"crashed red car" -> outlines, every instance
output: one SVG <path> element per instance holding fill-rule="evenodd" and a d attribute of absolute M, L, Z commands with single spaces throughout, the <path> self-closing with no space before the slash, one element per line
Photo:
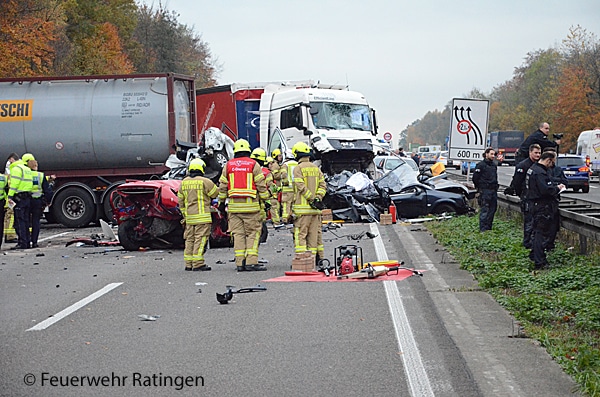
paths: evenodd
<path fill-rule="evenodd" d="M 184 243 L 183 235 L 182 216 L 178 206 L 178 200 L 177 193 L 181 183 L 181 180 L 151 180 L 149 181 L 131 181 L 118 186 L 112 194 L 111 199 L 114 220 L 118 225 L 119 243 L 127 250 L 137 250 L 142 247 L 159 248 L 183 247 Z M 227 219 L 215 210 L 212 213 L 212 225 L 209 243 L 211 247 L 231 246 L 231 238 L 227 230 Z"/>

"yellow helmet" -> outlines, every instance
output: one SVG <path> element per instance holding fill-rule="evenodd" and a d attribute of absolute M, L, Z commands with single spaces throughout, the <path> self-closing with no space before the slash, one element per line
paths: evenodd
<path fill-rule="evenodd" d="M 248 141 L 244 139 L 238 139 L 234 144 L 234 153 L 243 152 L 251 152 L 251 149 Z"/>
<path fill-rule="evenodd" d="M 34 156 L 30 153 L 26 153 L 22 156 L 21 160 L 26 163 L 30 160 L 35 160 Z"/>
<path fill-rule="evenodd" d="M 277 148 L 273 150 L 271 154 L 271 157 L 275 158 L 283 153 L 281 151 L 279 148 Z"/>
<path fill-rule="evenodd" d="M 263 164 L 266 160 L 266 152 L 264 149 L 260 148 L 257 148 L 253 150 L 250 157 L 253 159 L 259 160 L 263 162 Z"/>
<path fill-rule="evenodd" d="M 266 164 L 269 164 L 275 161 L 272 157 L 268 156 L 267 156 L 266 160 Z"/>
<path fill-rule="evenodd" d="M 292 152 L 293 154 L 297 159 L 301 157 L 310 155 L 310 147 L 304 142 L 297 142 L 292 148 Z"/>
<path fill-rule="evenodd" d="M 202 159 L 196 158 L 192 160 L 191 161 L 188 167 L 188 171 L 200 171 L 200 172 L 204 173 L 205 168 L 206 164 L 205 163 Z"/>

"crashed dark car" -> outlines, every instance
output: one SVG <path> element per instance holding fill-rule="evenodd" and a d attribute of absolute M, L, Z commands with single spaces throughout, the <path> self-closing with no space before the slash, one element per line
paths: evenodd
<path fill-rule="evenodd" d="M 400 218 L 414 218 L 431 214 L 454 213 L 459 215 L 466 214 L 472 211 L 464 194 L 446 191 L 437 190 L 431 186 L 418 182 L 412 173 L 408 172 L 406 168 L 402 167 L 398 167 L 373 183 L 375 188 L 380 193 L 382 197 L 395 204 L 397 216 Z"/>
<path fill-rule="evenodd" d="M 161 249 L 168 248 L 179 248 L 184 246 L 183 229 L 181 222 L 182 216 L 178 206 L 178 200 L 177 193 L 181 184 L 181 180 L 152 180 L 148 181 L 133 181 L 122 184 L 112 193 L 111 199 L 114 220 L 118 225 L 119 243 L 127 250 L 133 251 L 145 247 Z M 212 225 L 209 240 L 210 247 L 223 247 L 232 245 L 230 234 L 227 230 L 228 226 L 226 217 L 222 215 L 214 208 L 212 214 Z"/>

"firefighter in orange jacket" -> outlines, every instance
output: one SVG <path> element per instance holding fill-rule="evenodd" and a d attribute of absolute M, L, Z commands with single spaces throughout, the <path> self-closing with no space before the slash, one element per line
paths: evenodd
<path fill-rule="evenodd" d="M 183 217 L 182 222 L 185 227 L 184 235 L 185 243 L 184 253 L 185 271 L 210 271 L 211 267 L 206 265 L 204 259 L 204 253 L 210 233 L 212 224 L 211 209 L 211 199 L 217 197 L 218 189 L 216 185 L 209 179 L 204 176 L 205 164 L 203 160 L 199 159 L 193 159 L 190 163 L 188 168 L 189 176 L 182 181 L 178 194 L 179 207 Z"/>
<path fill-rule="evenodd" d="M 310 162 L 310 149 L 306 143 L 302 142 L 298 142 L 293 146 L 292 151 L 299 164 L 293 170 L 294 199 L 292 210 L 295 217 L 294 224 L 294 230 L 295 252 L 299 254 L 309 251 L 314 257 L 316 255 L 323 256 L 323 245 L 322 240 L 318 237 L 321 230 L 321 211 L 324 207 L 322 200 L 326 193 L 326 186 L 323 174 L 317 166 Z"/>
<path fill-rule="evenodd" d="M 261 200 L 266 202 L 265 206 L 270 207 L 269 198 L 269 193 L 266 187 L 265 179 L 260 166 L 257 162 L 249 157 L 251 152 L 249 143 L 243 139 L 239 139 L 234 144 L 234 158 L 228 161 L 224 168 L 219 181 L 219 211 L 225 212 L 225 200 L 228 199 L 228 216 L 229 228 L 234 240 L 234 252 L 237 271 L 254 271 L 267 270 L 264 266 L 258 265 L 258 248 L 262 226 L 261 209 Z"/>

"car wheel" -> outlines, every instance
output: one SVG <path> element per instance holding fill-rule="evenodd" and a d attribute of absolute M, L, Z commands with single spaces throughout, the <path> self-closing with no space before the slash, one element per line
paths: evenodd
<path fill-rule="evenodd" d="M 149 241 L 141 240 L 137 235 L 134 229 L 138 222 L 137 220 L 127 220 L 119 225 L 118 230 L 119 243 L 125 250 L 130 251 L 137 251 L 141 247 L 149 245 Z"/>
<path fill-rule="evenodd" d="M 442 204 L 441 204 L 435 207 L 434 212 L 435 214 L 450 213 L 455 213 L 456 211 L 455 207 L 450 204 L 444 204 L 446 203 Z"/>
<path fill-rule="evenodd" d="M 582 192 L 585 193 L 589 193 L 589 188 L 590 190 L 589 186 L 585 186 L 582 188 Z"/>

